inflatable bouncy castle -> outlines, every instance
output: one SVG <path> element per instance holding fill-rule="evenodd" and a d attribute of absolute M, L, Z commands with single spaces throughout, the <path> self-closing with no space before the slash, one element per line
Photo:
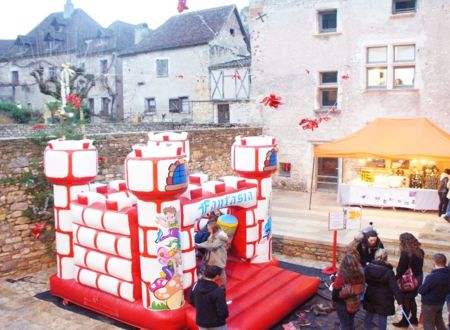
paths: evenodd
<path fill-rule="evenodd" d="M 73 303 L 141 329 L 197 329 L 194 309 L 185 298 L 197 278 L 197 263 L 194 239 L 195 232 L 205 225 L 205 216 L 218 209 L 224 214 L 217 222 L 233 237 L 226 269 L 228 280 L 226 296 L 229 302 L 230 317 L 227 322 L 229 329 L 267 329 L 278 322 L 298 305 L 316 293 L 319 285 L 319 279 L 301 275 L 279 268 L 272 256 L 272 220 L 271 216 L 272 176 L 277 167 L 277 146 L 274 138 L 266 136 L 236 138 L 231 150 L 231 165 L 237 176 L 226 176 L 212 181 L 204 174 L 188 174 L 189 149 L 188 133 L 150 133 L 148 143 L 135 145 L 125 160 L 125 180 L 112 181 L 107 184 L 93 183 L 97 173 L 97 151 L 90 140 L 73 141 L 57 140 L 49 142 L 44 154 L 45 175 L 54 185 L 57 273 L 50 278 L 51 294 L 62 298 L 64 303 Z"/>

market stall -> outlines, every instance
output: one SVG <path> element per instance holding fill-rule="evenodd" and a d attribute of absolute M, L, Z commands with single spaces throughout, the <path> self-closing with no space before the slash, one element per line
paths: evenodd
<path fill-rule="evenodd" d="M 348 163 L 353 165 L 349 175 L 339 184 L 337 200 L 344 205 L 363 205 L 379 207 L 398 207 L 419 210 L 437 210 L 439 201 L 437 191 L 440 173 L 446 168 L 450 168 L 450 134 L 441 129 L 427 119 L 423 118 L 401 119 L 387 119 L 383 118 L 375 120 L 360 130 L 342 139 L 315 147 L 314 152 L 315 157 L 329 157 L 354 159 Z"/>

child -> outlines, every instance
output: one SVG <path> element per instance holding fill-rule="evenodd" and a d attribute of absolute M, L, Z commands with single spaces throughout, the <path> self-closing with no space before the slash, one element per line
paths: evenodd
<path fill-rule="evenodd" d="M 447 261 L 445 255 L 438 253 L 433 256 L 434 264 L 434 270 L 426 277 L 424 282 L 420 287 L 418 292 L 422 295 L 422 310 L 424 330 L 445 330 L 446 328 L 443 320 L 442 313 L 444 303 L 447 296 L 450 292 L 450 272 L 446 265 Z"/>
<path fill-rule="evenodd" d="M 221 230 L 219 225 L 214 221 L 210 221 L 207 225 L 208 231 L 210 234 L 207 241 L 195 245 L 198 248 L 203 248 L 207 250 L 205 258 L 206 266 L 219 266 L 222 270 L 220 276 L 222 283 L 222 287 L 225 288 L 226 286 L 226 276 L 225 269 L 227 258 L 227 253 L 228 237 L 226 233 Z"/>
<path fill-rule="evenodd" d="M 217 330 L 226 330 L 226 320 L 229 314 L 224 290 L 220 289 L 215 282 L 222 272 L 222 268 L 215 266 L 207 266 L 205 273 L 205 278 L 201 279 L 194 285 L 190 295 L 190 304 L 196 308 L 196 322 L 200 330 L 212 329 Z"/>

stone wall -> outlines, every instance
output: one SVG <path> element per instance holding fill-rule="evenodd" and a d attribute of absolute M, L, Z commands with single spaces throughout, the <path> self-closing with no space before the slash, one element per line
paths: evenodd
<path fill-rule="evenodd" d="M 53 221 L 51 207 L 47 210 L 38 210 L 38 216 L 31 214 L 33 208 L 36 204 L 36 197 L 42 187 L 35 187 L 28 176 L 30 172 L 37 173 L 33 168 L 42 160 L 42 147 L 24 138 L 4 139 L 0 140 L 0 217 L 0 277 L 11 277 L 36 271 L 55 265 Z M 188 130 L 191 147 L 191 159 L 190 168 L 191 174 L 200 171 L 208 174 L 211 178 L 231 174 L 230 159 L 230 152 L 231 146 L 236 135 L 260 135 L 263 131 L 259 128 L 216 128 L 212 129 L 198 129 Z M 106 159 L 100 166 L 100 172 L 97 178 L 100 182 L 124 178 L 124 159 L 130 151 L 133 144 L 147 142 L 146 132 L 137 133 L 122 133 L 97 135 L 95 143 L 99 151 L 99 155 Z M 46 224 L 41 236 L 37 240 L 32 233 L 37 221 Z"/>

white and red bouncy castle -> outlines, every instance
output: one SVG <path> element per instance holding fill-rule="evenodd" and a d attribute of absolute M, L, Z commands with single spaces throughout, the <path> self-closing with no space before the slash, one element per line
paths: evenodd
<path fill-rule="evenodd" d="M 229 260 L 226 269 L 228 277 L 227 298 L 231 300 L 228 327 L 232 329 L 265 329 L 276 323 L 294 308 L 316 292 L 319 284 L 318 279 L 300 275 L 279 268 L 271 253 L 271 219 L 272 175 L 277 169 L 277 146 L 274 138 L 265 136 L 257 137 L 236 137 L 231 152 L 232 169 L 240 176 L 226 176 L 210 182 L 205 174 L 188 175 L 189 143 L 187 133 L 150 133 L 148 144 L 135 145 L 125 161 L 125 181 L 114 181 L 107 184 L 91 183 L 97 173 L 97 151 L 90 140 L 74 141 L 55 140 L 49 142 L 44 155 L 45 175 L 54 184 L 57 264 L 57 273 L 50 278 L 51 292 L 65 301 L 77 304 L 128 324 L 144 329 L 196 329 L 194 309 L 185 300 L 186 293 L 196 280 L 197 263 L 194 245 L 194 236 L 201 219 L 214 210 L 221 210 L 237 218 L 238 224 L 232 243 Z"/>

